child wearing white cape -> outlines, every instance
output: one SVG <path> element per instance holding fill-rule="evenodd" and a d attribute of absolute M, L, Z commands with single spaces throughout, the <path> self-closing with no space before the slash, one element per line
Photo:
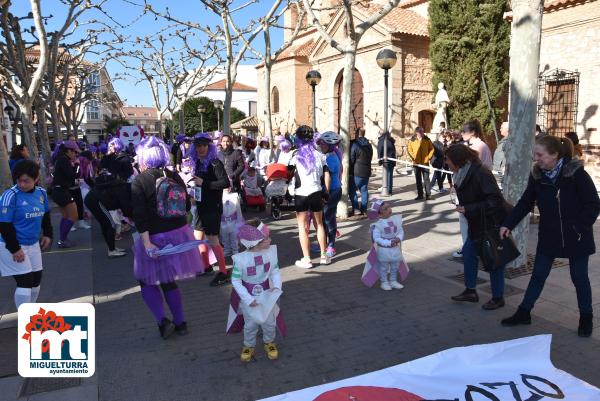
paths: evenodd
<path fill-rule="evenodd" d="M 370 219 L 378 218 L 377 222 L 371 225 L 371 234 L 373 242 L 373 246 L 368 256 L 362 278 L 363 283 L 370 287 L 380 278 L 381 284 L 381 289 L 388 291 L 394 289 L 402 289 L 403 285 L 398 280 L 399 272 L 402 281 L 406 279 L 409 271 L 402 254 L 401 245 L 404 238 L 404 232 L 402 226 L 402 219 L 401 215 L 396 215 L 392 216 L 392 209 L 388 202 L 375 199 L 367 213 Z"/>
<path fill-rule="evenodd" d="M 279 270 L 276 246 L 270 243 L 269 231 L 268 227 L 257 219 L 252 219 L 239 228 L 238 237 L 247 250 L 233 256 L 233 270 L 231 276 L 232 289 L 227 332 L 234 333 L 243 330 L 244 338 L 242 351 L 240 356 L 241 362 L 249 362 L 254 355 L 258 329 L 262 329 L 264 348 L 268 358 L 273 360 L 278 358 L 278 350 L 275 343 L 276 327 L 284 336 L 286 331 L 282 315 L 276 302 L 281 293 L 282 281 Z"/>
<path fill-rule="evenodd" d="M 224 191 L 222 200 L 223 206 L 223 212 L 221 217 L 220 236 L 221 243 L 223 244 L 225 256 L 231 256 L 239 252 L 237 233 L 239 228 L 244 224 L 244 221 L 239 200 L 238 192 L 230 192 Z"/>

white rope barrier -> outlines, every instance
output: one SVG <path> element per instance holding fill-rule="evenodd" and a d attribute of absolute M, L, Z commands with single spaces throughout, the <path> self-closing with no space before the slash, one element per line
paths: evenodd
<path fill-rule="evenodd" d="M 440 172 L 453 175 L 455 173 L 454 172 L 443 169 L 435 168 L 429 165 L 426 165 L 416 164 L 402 160 L 397 159 L 388 157 L 387 160 L 393 161 L 399 163 L 401 163 L 407 166 L 414 167 L 420 167 L 428 170 L 431 172 L 436 171 L 440 171 Z M 383 158 L 379 159 L 377 159 L 376 162 L 372 163 L 374 165 L 378 165 L 378 161 L 383 161 Z"/>

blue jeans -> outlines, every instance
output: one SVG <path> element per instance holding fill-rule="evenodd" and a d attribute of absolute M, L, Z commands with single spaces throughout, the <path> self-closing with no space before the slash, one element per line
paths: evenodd
<path fill-rule="evenodd" d="M 327 247 L 334 247 L 335 243 L 337 227 L 336 216 L 337 210 L 337 206 L 341 198 L 342 191 L 341 188 L 336 189 L 332 189 L 329 194 L 329 198 L 325 205 L 323 210 L 324 214 L 324 220 L 326 233 L 328 242 Z"/>
<path fill-rule="evenodd" d="M 583 256 L 569 257 L 569 264 L 571 280 L 575 286 L 577 296 L 578 306 L 581 314 L 593 314 L 592 303 L 592 296 L 591 287 L 588 275 L 588 269 L 589 255 L 581 255 Z M 543 289 L 546 280 L 551 270 L 554 258 L 542 254 L 538 252 L 536 255 L 532 275 L 520 307 L 530 311 L 539 297 Z"/>
<path fill-rule="evenodd" d="M 364 213 L 367 209 L 368 205 L 368 187 L 369 177 L 355 177 L 350 177 L 349 184 L 349 194 L 352 205 L 353 212 L 357 209 Z M 361 203 L 359 207 L 358 202 L 357 189 L 361 194 Z"/>
<path fill-rule="evenodd" d="M 478 264 L 477 247 L 475 242 L 471 238 L 467 238 L 462 248 L 464 268 L 464 280 L 466 288 L 472 289 L 476 289 L 476 281 L 478 273 Z M 493 298 L 502 298 L 504 294 L 504 267 L 490 272 L 490 281 Z"/>
<path fill-rule="evenodd" d="M 393 179 L 394 166 L 390 165 L 385 166 L 384 164 L 384 171 L 386 175 L 387 173 L 387 186 L 388 192 L 391 196 L 392 193 Z"/>

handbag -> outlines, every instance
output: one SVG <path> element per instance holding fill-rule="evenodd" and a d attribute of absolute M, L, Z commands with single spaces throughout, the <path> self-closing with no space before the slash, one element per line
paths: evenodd
<path fill-rule="evenodd" d="M 490 272 L 498 269 L 513 261 L 521 255 L 513 239 L 509 236 L 501 239 L 499 233 L 499 228 L 495 227 L 488 229 L 486 222 L 485 209 L 482 209 L 482 214 L 483 226 L 484 228 L 479 248 L 479 256 L 483 266 L 483 270 Z"/>

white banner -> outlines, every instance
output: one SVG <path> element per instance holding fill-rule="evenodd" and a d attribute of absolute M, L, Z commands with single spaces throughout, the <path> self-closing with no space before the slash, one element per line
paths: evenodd
<path fill-rule="evenodd" d="M 561 400 L 570 401 L 600 401 L 600 389 L 580 380 L 565 372 L 555 368 L 550 360 L 551 335 L 540 335 L 505 342 L 454 348 L 419 359 L 374 372 L 269 398 L 261 401 L 541 401 Z"/>

